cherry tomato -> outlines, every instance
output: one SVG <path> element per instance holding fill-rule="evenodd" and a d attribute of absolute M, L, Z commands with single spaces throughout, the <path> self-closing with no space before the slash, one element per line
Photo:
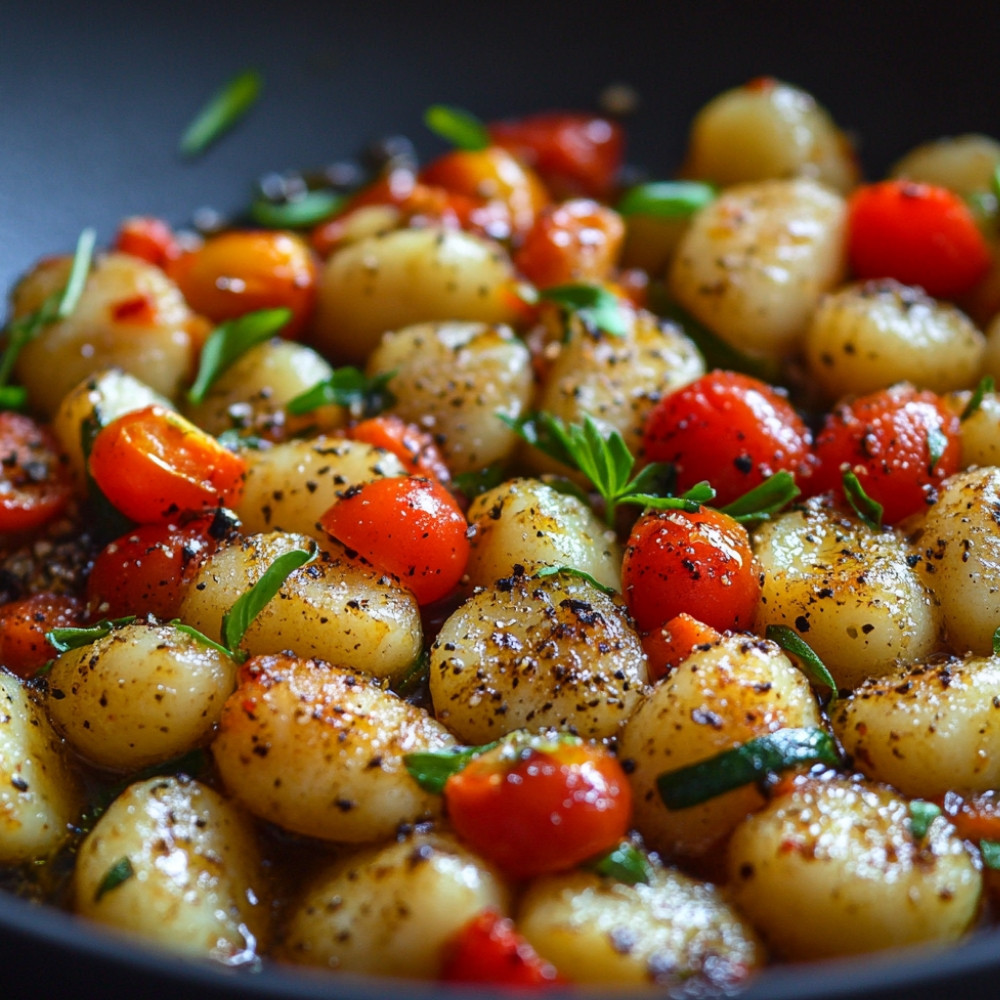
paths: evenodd
<path fill-rule="evenodd" d="M 602 745 L 534 737 L 525 742 L 505 742 L 473 759 L 467 766 L 447 780 L 444 790 L 446 809 L 457 834 L 478 852 L 516 880 L 570 869 L 617 846 L 627 831 L 631 816 L 631 788 L 619 761 Z"/>
<path fill-rule="evenodd" d="M 611 199 L 624 157 L 624 131 L 618 123 L 608 118 L 584 113 L 552 111 L 527 116 L 520 119 L 494 122 L 487 126 L 492 142 L 506 148 L 538 173 L 554 198 L 561 199 L 580 196 L 606 201 Z"/>
<path fill-rule="evenodd" d="M 90 472 L 102 492 L 119 511 L 137 523 L 155 523 L 173 519 L 182 511 L 202 511 L 220 506 L 234 508 L 242 494 L 246 465 L 241 457 L 228 450 L 214 438 L 174 412 L 156 404 L 122 415 L 100 430 L 94 439 L 89 460 Z"/>
<path fill-rule="evenodd" d="M 21 678 L 28 678 L 58 654 L 45 637 L 47 632 L 55 628 L 81 626 L 84 614 L 83 601 L 71 595 L 41 592 L 19 600 L 0 605 L 0 664 Z"/>
<path fill-rule="evenodd" d="M 749 629 L 762 589 L 747 531 L 734 519 L 713 509 L 703 507 L 693 512 L 678 510 L 652 511 L 641 516 L 633 527 L 625 551 L 622 568 L 623 597 L 640 630 L 649 633 L 684 612 L 717 631 Z"/>
<path fill-rule="evenodd" d="M 578 198 L 547 207 L 541 211 L 513 258 L 517 269 L 537 287 L 544 288 L 579 281 L 603 281 L 611 278 L 623 244 L 625 231 L 624 222 L 617 212 L 590 199 Z"/>
<path fill-rule="evenodd" d="M 1 411 L 0 416 L 0 533 L 27 531 L 40 527 L 59 515 L 67 506 L 73 494 L 72 478 L 65 459 L 59 452 L 55 439 L 48 430 L 30 417 L 11 411 Z"/>
<path fill-rule="evenodd" d="M 168 223 L 156 217 L 134 216 L 122 220 L 115 238 L 114 247 L 117 251 L 130 254 L 162 268 L 170 261 L 178 259 L 182 252 L 181 244 Z"/>
<path fill-rule="evenodd" d="M 538 213 L 550 200 L 548 192 L 538 176 L 502 146 L 491 146 L 480 150 L 452 150 L 442 155 L 427 165 L 420 173 L 419 179 L 422 183 L 479 201 L 499 201 L 505 205 L 509 213 L 514 234 L 527 232 L 533 224 Z"/>
<path fill-rule="evenodd" d="M 882 505 L 884 523 L 893 524 L 918 511 L 936 498 L 935 487 L 946 477 L 958 471 L 961 457 L 960 421 L 937 394 L 900 384 L 837 406 L 827 417 L 814 446 L 819 465 L 809 483 L 809 491 L 815 494 L 830 490 L 843 497 L 842 480 L 844 470 L 854 471 L 865 494 Z"/>
<path fill-rule="evenodd" d="M 109 544 L 96 556 L 86 584 L 87 609 L 92 619 L 151 614 L 166 622 L 177 616 L 185 588 L 205 558 L 235 532 L 235 517 L 221 509 L 211 514 L 201 514 L 170 523 L 141 525 Z"/>
<path fill-rule="evenodd" d="M 539 956 L 532 946 L 516 929 L 513 921 L 489 908 L 470 920 L 447 947 L 440 979 L 452 982 L 483 983 L 510 986 L 534 986 L 566 982 L 553 965 Z"/>
<path fill-rule="evenodd" d="M 641 638 L 643 648 L 648 658 L 648 668 L 650 679 L 655 682 L 667 676 L 700 645 L 710 645 L 722 637 L 717 630 L 699 621 L 688 613 L 681 613 L 661 626 L 643 634 Z"/>
<path fill-rule="evenodd" d="M 985 276 L 990 267 L 991 253 L 970 209 L 958 195 L 943 187 L 901 179 L 893 179 L 858 188 L 850 197 L 848 204 L 848 254 L 852 269 L 858 278 L 893 278 L 903 283 L 922 286 L 931 296 L 952 298 L 970 290 Z"/>
<path fill-rule="evenodd" d="M 184 253 L 168 265 L 167 272 L 175 280 L 191 308 L 217 324 L 260 309 L 285 307 L 292 311 L 292 318 L 280 334 L 285 337 L 296 338 L 311 317 L 316 297 L 317 267 L 308 243 L 295 234 L 279 231 L 230 231 L 208 238 L 199 248 Z"/>
<path fill-rule="evenodd" d="M 377 567 L 395 576 L 414 593 L 419 604 L 428 604 L 445 596 L 458 584 L 465 570 L 469 555 L 468 524 L 455 499 L 440 482 L 423 477 L 401 476 L 376 479 L 347 490 L 321 518 L 321 525 L 331 536 Z"/>
<path fill-rule="evenodd" d="M 411 475 L 421 476 L 447 483 L 450 479 L 450 472 L 442 452 L 429 432 L 392 414 L 381 414 L 375 417 L 360 421 L 347 430 L 348 437 L 391 451 L 398 457 Z"/>
<path fill-rule="evenodd" d="M 643 454 L 647 460 L 674 464 L 678 492 L 683 492 L 705 479 L 716 489 L 716 505 L 725 506 L 781 469 L 793 473 L 799 483 L 809 475 L 813 461 L 810 432 L 787 399 L 767 383 L 743 374 L 716 369 L 662 398 L 648 415 L 643 435 Z"/>

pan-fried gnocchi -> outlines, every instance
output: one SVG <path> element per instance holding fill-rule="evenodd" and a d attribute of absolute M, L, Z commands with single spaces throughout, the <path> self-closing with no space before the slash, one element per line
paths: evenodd
<path fill-rule="evenodd" d="M 997 912 L 1000 765 L 1000 402 L 1000 257 L 996 181 L 1000 140 L 973 134 L 902 150 L 888 180 L 868 183 L 847 133 L 809 92 L 765 76 L 718 95 L 695 118 L 674 179 L 635 184 L 615 152 L 623 123 L 603 115 L 547 115 L 488 128 L 488 148 L 452 150 L 424 169 L 394 157 L 295 243 L 303 268 L 293 283 L 250 257 L 284 229 L 237 241 L 249 259 L 200 291 L 230 303 L 252 277 L 294 315 L 291 331 L 203 316 L 193 302 L 214 238 L 132 218 L 109 247 L 39 262 L 13 291 L 0 361 L 0 820 L 0 884 L 171 952 L 254 969 L 264 962 L 374 979 L 380 996 L 404 979 L 493 980 L 487 986 L 651 987 L 667 997 L 730 995 L 769 965 L 958 940 Z"/>

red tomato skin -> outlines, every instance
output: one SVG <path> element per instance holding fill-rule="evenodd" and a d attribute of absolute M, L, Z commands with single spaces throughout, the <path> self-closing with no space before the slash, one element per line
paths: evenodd
<path fill-rule="evenodd" d="M 15 601 L 0 605 L 0 665 L 26 680 L 58 654 L 45 637 L 46 633 L 54 628 L 79 627 L 84 619 L 84 606 L 81 600 L 72 595 L 43 592 Z"/>
<path fill-rule="evenodd" d="M 682 493 L 702 481 L 708 480 L 716 491 L 715 506 L 725 506 L 779 471 L 792 472 L 799 484 L 809 477 L 814 462 L 810 431 L 785 396 L 761 380 L 735 372 L 715 370 L 663 397 L 651 410 L 644 428 L 642 452 L 647 461 L 671 463 L 675 466 L 677 491 Z"/>
<path fill-rule="evenodd" d="M 116 508 L 136 523 L 159 523 L 172 520 L 184 511 L 204 511 L 220 506 L 235 508 L 242 494 L 246 465 L 244 459 L 223 447 L 217 440 L 174 412 L 155 404 L 122 415 L 100 430 L 94 439 L 89 458 L 89 469 L 97 485 Z"/>
<path fill-rule="evenodd" d="M 815 443 L 818 466 L 808 485 L 812 495 L 830 491 L 843 499 L 842 477 L 845 470 L 853 471 L 867 496 L 883 505 L 883 523 L 894 524 L 934 502 L 938 483 L 959 470 L 961 459 L 960 421 L 937 394 L 904 385 L 897 385 L 837 406 L 827 417 Z M 944 448 L 933 467 L 928 434 L 933 428 L 943 435 Z"/>
<path fill-rule="evenodd" d="M 203 561 L 236 532 L 235 519 L 227 512 L 220 510 L 212 514 L 201 515 L 174 523 L 141 525 L 107 545 L 97 554 L 87 580 L 85 595 L 88 614 L 93 619 L 151 615 L 166 622 L 177 616 L 187 583 L 192 579 Z"/>
<path fill-rule="evenodd" d="M 470 551 L 467 521 L 455 499 L 439 481 L 417 476 L 399 476 L 372 480 L 348 491 L 321 517 L 321 525 L 331 536 L 373 565 L 393 575 L 414 594 L 420 606 L 442 599 L 455 588 L 464 574 Z"/>
<path fill-rule="evenodd" d="M 123 220 L 116 234 L 114 247 L 116 251 L 130 254 L 162 268 L 170 261 L 179 257 L 182 252 L 181 245 L 168 223 L 161 219 L 150 216 L 133 216 Z"/>
<path fill-rule="evenodd" d="M 536 986 L 566 983 L 553 965 L 540 957 L 527 940 L 518 933 L 512 920 L 489 908 L 475 917 L 464 926 L 447 948 L 440 979 L 451 982 L 479 983 L 509 986 Z"/>
<path fill-rule="evenodd" d="M 610 279 L 619 258 L 625 235 L 624 221 L 617 212 L 591 199 L 575 198 L 543 209 L 513 256 L 514 264 L 522 274 L 539 289 L 579 281 L 604 281 Z"/>
<path fill-rule="evenodd" d="M 451 475 L 443 454 L 431 434 L 418 426 L 392 414 L 381 414 L 375 417 L 360 421 L 346 430 L 349 437 L 390 451 L 398 457 L 411 475 L 434 479 L 446 484 L 450 481 Z"/>
<path fill-rule="evenodd" d="M 605 748 L 586 744 L 558 744 L 552 751 L 526 747 L 515 762 L 499 762 L 495 753 L 485 753 L 447 780 L 444 791 L 447 813 L 458 835 L 475 850 L 516 880 L 567 870 L 616 846 L 627 832 L 631 816 L 631 787 L 619 762 Z"/>
<path fill-rule="evenodd" d="M 853 273 L 860 279 L 893 278 L 905 284 L 921 286 L 931 296 L 952 299 L 972 289 L 986 274 L 991 264 L 991 252 L 968 206 L 958 195 L 943 187 L 901 179 L 894 179 L 860 187 L 850 197 L 848 203 L 848 256 Z"/>
<path fill-rule="evenodd" d="M 70 472 L 53 436 L 47 428 L 28 416 L 11 411 L 1 411 L 0 416 L 0 533 L 29 531 L 43 526 L 65 510 L 73 496 L 73 486 Z"/>
<path fill-rule="evenodd" d="M 620 124 L 606 117 L 576 112 L 547 111 L 517 119 L 492 122 L 487 127 L 491 140 L 497 145 L 507 148 L 538 173 L 556 199 L 584 196 L 607 202 L 612 197 L 624 159 L 624 130 Z"/>
<path fill-rule="evenodd" d="M 718 631 L 750 629 L 761 591 L 759 573 L 746 530 L 737 522 L 721 512 L 704 507 L 695 512 L 676 510 L 653 511 L 643 515 L 634 525 L 627 544 L 622 567 L 623 597 L 641 632 L 651 632 L 682 613 L 687 613 L 705 625 Z"/>

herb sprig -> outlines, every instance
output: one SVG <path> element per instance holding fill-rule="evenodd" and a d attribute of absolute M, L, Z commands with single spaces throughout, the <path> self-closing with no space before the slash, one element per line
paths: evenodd
<path fill-rule="evenodd" d="M 347 366 L 336 369 L 329 379 L 320 382 L 291 400 L 286 406 L 287 411 L 294 415 L 305 415 L 325 405 L 337 405 L 347 407 L 356 418 L 373 416 L 392 406 L 396 397 L 388 387 L 397 371 L 390 372 L 368 377 L 356 367 Z"/>
<path fill-rule="evenodd" d="M 202 107 L 184 131 L 180 140 L 179 148 L 182 155 L 189 157 L 198 156 L 240 121 L 259 100 L 263 84 L 262 74 L 253 69 L 247 69 L 234 76 L 221 86 Z"/>
<path fill-rule="evenodd" d="M 424 115 L 424 123 L 433 133 L 449 142 L 458 149 L 468 151 L 477 151 L 485 149 L 491 145 L 491 140 L 487 129 L 477 117 L 464 109 L 442 104 L 434 104 L 427 108 Z"/>

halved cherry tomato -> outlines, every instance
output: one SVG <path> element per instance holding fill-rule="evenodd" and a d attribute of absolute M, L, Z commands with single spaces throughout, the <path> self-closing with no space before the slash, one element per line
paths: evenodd
<path fill-rule="evenodd" d="M 552 111 L 531 115 L 518 119 L 492 122 L 486 127 L 493 143 L 506 148 L 538 173 L 553 196 L 558 199 L 581 196 L 607 201 L 612 196 L 624 159 L 624 131 L 618 123 L 606 117 L 584 113 Z"/>
<path fill-rule="evenodd" d="M 893 278 L 903 283 L 922 286 L 931 296 L 952 298 L 970 290 L 985 276 L 990 267 L 991 253 L 970 209 L 961 197 L 944 187 L 902 179 L 892 179 L 855 189 L 848 202 L 848 253 L 851 267 L 858 279 Z"/>
<path fill-rule="evenodd" d="M 245 231 L 233 230 L 207 238 L 198 249 L 185 252 L 168 264 L 167 272 L 176 281 L 191 309 L 217 323 L 236 318 L 252 311 L 282 307 L 290 309 L 293 317 L 280 333 L 282 337 L 295 338 L 310 319 L 315 302 L 318 269 L 311 250 L 305 241 L 294 233 L 279 231 Z"/>
<path fill-rule="evenodd" d="M 865 494 L 882 505 L 884 523 L 893 524 L 918 511 L 935 500 L 937 484 L 958 470 L 961 458 L 960 421 L 938 395 L 906 385 L 897 385 L 837 406 L 827 417 L 814 446 L 819 465 L 808 484 L 809 492 L 815 494 L 830 490 L 843 497 L 842 479 L 844 470 L 854 471 Z"/>
<path fill-rule="evenodd" d="M 497 200 L 508 206 L 514 234 L 526 232 L 533 224 L 538 213 L 550 200 L 549 193 L 538 175 L 502 146 L 491 146 L 480 150 L 452 150 L 439 156 L 425 167 L 418 176 L 420 181 L 456 194 L 483 201 Z"/>
<path fill-rule="evenodd" d="M 489 908 L 470 920 L 447 947 L 441 974 L 443 981 L 491 984 L 507 986 L 532 986 L 557 984 L 566 982 L 551 963 L 540 957 L 528 941 L 517 931 L 513 921 Z"/>
<path fill-rule="evenodd" d="M 719 632 L 687 613 L 682 612 L 662 625 L 642 635 L 641 642 L 648 659 L 648 671 L 651 680 L 655 682 L 667 676 L 700 645 L 709 645 L 722 638 Z"/>
<path fill-rule="evenodd" d="M 15 601 L 0 605 L 0 665 L 23 678 L 28 678 L 58 654 L 45 637 L 47 632 L 55 628 L 81 626 L 84 616 L 84 606 L 80 599 L 72 595 L 43 592 Z"/>
<path fill-rule="evenodd" d="M 677 492 L 683 492 L 705 479 L 716 489 L 716 505 L 725 506 L 780 470 L 792 472 L 800 483 L 810 474 L 813 460 L 810 431 L 789 402 L 778 390 L 761 380 L 732 371 L 714 370 L 662 398 L 651 411 L 644 427 L 643 456 L 650 461 L 671 463 L 675 467 Z"/>
<path fill-rule="evenodd" d="M 170 261 L 177 259 L 182 253 L 181 245 L 169 224 L 161 219 L 149 216 L 133 216 L 123 220 L 118 229 L 113 246 L 117 251 L 130 254 L 162 268 Z"/>
<path fill-rule="evenodd" d="M 610 208 L 590 199 L 576 198 L 543 209 L 513 256 L 515 265 L 522 274 L 537 287 L 544 288 L 579 281 L 605 281 L 611 278 L 624 241 L 625 227 L 621 216 Z"/>
<path fill-rule="evenodd" d="M 651 511 L 640 517 L 633 527 L 627 544 L 622 566 L 623 597 L 640 630 L 649 633 L 684 612 L 718 631 L 749 629 L 762 590 L 759 575 L 747 532 L 739 522 L 718 511 L 703 507 L 693 512 L 678 510 Z"/>
<path fill-rule="evenodd" d="M 392 414 L 382 414 L 361 421 L 347 429 L 347 437 L 390 451 L 398 457 L 410 474 L 435 479 L 443 483 L 449 482 L 451 476 L 443 454 L 431 434 L 418 426 Z"/>
<path fill-rule="evenodd" d="M 401 476 L 376 479 L 347 490 L 321 518 L 321 525 L 331 536 L 377 567 L 397 577 L 416 597 L 419 604 L 428 604 L 445 596 L 457 585 L 465 571 L 470 549 L 467 521 L 455 499 L 440 482 L 423 477 Z"/>
<path fill-rule="evenodd" d="M 32 530 L 45 524 L 60 514 L 67 506 L 73 494 L 72 478 L 65 458 L 60 454 L 55 438 L 47 429 L 29 416 L 3 410 L 0 414 L 0 534 Z"/>
<path fill-rule="evenodd" d="M 90 617 L 97 619 L 151 614 L 166 622 L 177 616 L 186 585 L 206 557 L 216 550 L 223 541 L 233 536 L 236 529 L 236 519 L 227 511 L 220 509 L 213 513 L 190 516 L 171 523 L 141 525 L 107 545 L 96 556 L 86 584 L 87 609 Z"/>
<path fill-rule="evenodd" d="M 458 835 L 478 852 L 516 880 L 567 870 L 615 847 L 626 834 L 631 818 L 631 787 L 620 763 L 603 745 L 533 736 L 526 742 L 505 742 L 477 757 L 446 781 L 444 795 L 447 812 Z"/>
<path fill-rule="evenodd" d="M 155 404 L 122 415 L 100 430 L 94 440 L 89 459 L 90 472 L 102 492 L 115 507 L 132 520 L 139 523 L 154 523 L 170 520 L 185 511 L 202 511 L 220 506 L 235 507 L 242 493 L 246 467 L 244 459 L 225 448 L 214 438 L 174 412 Z"/>
<path fill-rule="evenodd" d="M 960 795 L 954 792 L 947 793 L 940 802 L 944 813 L 955 827 L 960 837 L 976 842 L 983 840 L 1000 841 L 1000 792 L 992 789 L 983 792 Z"/>

